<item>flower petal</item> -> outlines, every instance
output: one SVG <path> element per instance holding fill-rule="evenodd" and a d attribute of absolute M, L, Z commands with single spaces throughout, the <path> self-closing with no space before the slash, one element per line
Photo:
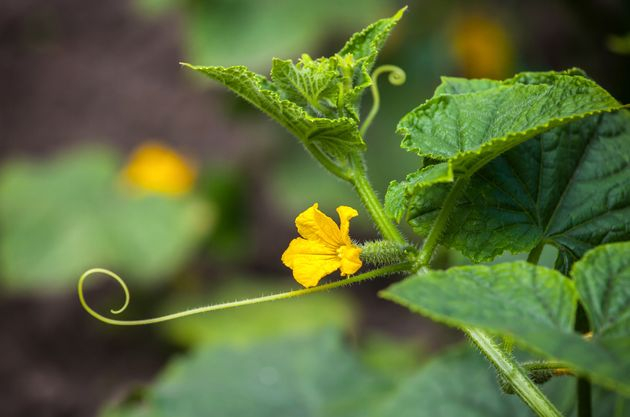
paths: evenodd
<path fill-rule="evenodd" d="M 318 205 L 316 202 L 314 205 L 298 215 L 295 221 L 298 232 L 304 238 L 311 241 L 317 241 L 325 245 L 334 250 L 345 244 L 338 226 L 333 220 L 318 209 Z"/>
<path fill-rule="evenodd" d="M 338 256 L 337 251 L 320 242 L 296 238 L 291 241 L 287 249 L 282 256 L 282 262 L 288 267 L 292 269 L 295 280 L 305 287 L 312 287 L 317 285 L 322 278 L 340 268 L 342 259 Z"/>
<path fill-rule="evenodd" d="M 361 268 L 362 264 L 360 257 L 361 249 L 353 245 L 351 246 L 345 246 L 339 249 L 339 255 L 341 259 L 340 266 L 341 276 L 351 275 L 357 272 Z"/>
<path fill-rule="evenodd" d="M 352 243 L 349 236 L 349 220 L 353 218 L 358 216 L 357 210 L 347 206 L 339 206 L 336 210 L 339 216 L 340 222 L 340 229 L 341 237 L 345 245 L 351 245 Z"/>

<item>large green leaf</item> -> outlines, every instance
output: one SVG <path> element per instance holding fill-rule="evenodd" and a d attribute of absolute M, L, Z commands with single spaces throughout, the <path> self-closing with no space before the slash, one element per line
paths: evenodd
<path fill-rule="evenodd" d="M 188 260 L 207 232 L 212 221 L 210 207 L 193 194 L 177 198 L 137 195 L 120 186 L 121 165 L 118 156 L 105 149 L 86 149 L 71 152 L 50 161 L 15 161 L 5 164 L 0 171 L 0 272 L 2 285 L 17 290 L 64 288 L 75 285 L 80 274 L 95 265 L 120 270 L 134 282 L 150 282 L 167 277 Z"/>
<path fill-rule="evenodd" d="M 451 222 L 443 236 L 442 244 L 458 249 L 475 261 L 489 260 L 506 250 L 516 253 L 530 250 L 540 242 L 550 242 L 560 250 L 565 269 L 588 250 L 600 244 L 630 239 L 630 119 L 630 112 L 623 110 L 618 112 L 594 116 L 548 132 L 515 148 L 497 158 L 475 174 L 451 216 Z M 410 223 L 418 233 L 427 233 L 438 213 L 449 189 L 448 184 L 439 184 L 425 189 L 412 199 L 408 218 Z"/>
<path fill-rule="evenodd" d="M 446 271 L 433 271 L 426 273 L 419 273 L 401 282 L 390 287 L 381 294 L 386 298 L 392 300 L 439 321 L 445 321 L 457 326 L 465 318 L 467 325 L 474 327 L 486 327 L 510 336 L 519 336 L 535 340 L 554 337 L 557 332 L 568 333 L 572 332 L 577 295 L 572 282 L 556 271 L 540 267 L 524 262 L 515 262 L 488 266 L 469 266 L 452 268 Z"/>
<path fill-rule="evenodd" d="M 457 82 L 458 90 L 454 94 L 452 87 L 440 87 L 436 96 L 403 117 L 398 125 L 397 131 L 404 136 L 402 143 L 403 148 L 438 160 L 453 160 L 455 171 L 466 173 L 483 160 L 489 160 L 509 148 L 556 126 L 600 112 L 620 107 L 619 103 L 602 88 L 575 70 L 560 73 L 523 73 L 503 82 Z M 460 86 L 470 84 L 469 91 L 465 90 Z M 445 79 L 445 83 L 453 85 L 452 81 Z"/>
<path fill-rule="evenodd" d="M 571 330 L 575 309 L 576 291 L 572 282 L 558 272 L 523 262 L 517 262 L 490 266 L 473 266 L 452 268 L 447 271 L 433 271 L 423 274 L 417 274 L 387 289 L 381 295 L 435 320 L 454 326 L 480 328 L 498 335 L 508 336 L 525 347 L 547 357 L 565 362 L 581 373 L 589 375 L 596 382 L 627 394 L 630 393 L 630 337 L 603 338 L 595 337 L 589 342 Z M 611 269 L 592 279 L 610 282 Z M 628 275 L 618 274 L 617 279 L 627 280 Z"/>
<path fill-rule="evenodd" d="M 187 66 L 208 76 L 224 85 L 278 122 L 307 146 L 316 146 L 329 156 L 342 160 L 349 154 L 364 150 L 365 146 L 358 129 L 358 105 L 361 92 L 373 82 L 368 74 L 379 51 L 390 32 L 402 15 L 403 9 L 392 17 L 379 20 L 351 38 L 339 53 L 329 58 L 312 59 L 306 54 L 295 64 L 290 60 L 274 59 L 270 80 L 241 66 L 230 67 L 210 66 Z"/>
<path fill-rule="evenodd" d="M 562 220 L 545 218 L 541 211 L 548 211 L 554 202 L 564 204 L 562 191 L 558 187 L 576 185 L 569 182 L 574 171 L 583 165 L 594 166 L 588 158 L 594 154 L 606 160 L 610 147 L 585 145 L 614 136 L 621 142 L 625 141 L 624 121 L 608 113 L 621 105 L 604 90 L 576 69 L 559 73 L 522 73 L 507 81 L 471 80 L 444 78 L 433 98 L 404 117 L 399 124 L 399 131 L 405 135 L 403 146 L 425 157 L 426 166 L 402 182 L 392 182 L 386 200 L 388 212 L 398 221 L 408 209 L 408 219 L 418 234 L 427 234 L 454 180 L 472 176 L 472 180 L 458 210 L 452 217 L 454 221 L 444 237 L 444 243 L 461 250 L 475 261 L 489 260 L 506 250 L 518 252 L 530 249 L 544 238 L 570 230 L 570 237 L 557 244 L 565 244 L 571 259 L 598 243 L 615 240 L 618 232 L 601 241 L 607 231 L 592 224 L 585 224 L 589 231 L 570 229 L 584 219 L 584 213 L 578 214 L 579 221 L 571 222 L 572 217 L 557 211 Z M 532 138 L 556 142 L 534 148 L 528 141 Z M 485 165 L 507 152 L 508 166 L 497 163 Z M 558 229 L 543 222 L 552 220 L 562 223 Z M 579 243 L 574 240 L 588 234 L 590 242 Z M 616 154 L 618 164 L 624 165 L 624 154 Z M 557 141 L 563 141 L 562 156 Z M 488 184 L 480 190 L 479 182 Z M 596 215 L 603 214 L 599 206 Z M 592 189 L 601 189 L 602 183 Z M 511 187 L 503 187 L 507 181 Z M 601 190 L 602 196 L 609 190 Z M 619 226 L 616 231 L 627 227 Z"/>

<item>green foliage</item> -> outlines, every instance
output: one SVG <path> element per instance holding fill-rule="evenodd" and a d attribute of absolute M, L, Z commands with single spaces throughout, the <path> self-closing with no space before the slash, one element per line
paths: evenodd
<path fill-rule="evenodd" d="M 254 341 L 249 345 L 236 348 L 222 344 L 203 347 L 170 364 L 157 381 L 141 398 L 110 408 L 103 413 L 103 417 L 158 417 L 174 415 L 181 417 L 204 415 L 261 417 L 265 416 L 284 417 L 302 416 L 333 417 L 361 416 L 382 417 L 397 416 L 432 417 L 530 415 L 529 410 L 515 398 L 503 395 L 496 388 L 496 379 L 479 354 L 469 349 L 456 349 L 421 366 L 416 362 L 409 362 L 408 376 L 391 375 L 362 361 L 355 351 L 343 342 L 338 332 L 325 331 L 301 336 L 287 336 L 269 341 Z M 387 350 L 380 354 L 385 361 Z"/>
<path fill-rule="evenodd" d="M 131 409 L 153 416 L 164 416 L 193 417 L 205 415 L 215 415 L 225 417 L 249 416 L 254 417 L 312 416 L 365 416 L 391 385 L 389 381 L 363 365 L 342 342 L 338 332 L 326 332 L 318 334 L 283 338 L 270 341 L 263 341 L 239 348 L 224 345 L 204 347 L 194 352 L 190 356 L 171 363 L 145 397 L 143 402 Z M 128 407 L 121 412 L 113 411 L 104 412 L 104 416 L 135 415 Z"/>
<path fill-rule="evenodd" d="M 473 176 L 466 190 L 454 209 L 450 226 L 446 229 L 442 243 L 460 250 L 474 261 L 489 260 L 506 250 L 516 253 L 530 250 L 542 241 L 554 244 L 560 251 L 565 270 L 588 250 L 603 243 L 630 239 L 630 162 L 627 157 L 630 152 L 630 113 L 624 111 L 596 116 L 553 130 L 523 144 L 497 158 Z M 408 219 L 417 232 L 426 232 L 437 214 L 448 190 L 443 186 L 434 187 L 413 199 Z"/>
<path fill-rule="evenodd" d="M 627 353 L 630 346 L 630 329 L 628 325 L 630 277 L 627 270 L 630 251 L 630 243 L 608 244 L 593 250 L 574 265 L 573 274 L 576 285 L 556 271 L 522 262 L 485 266 L 456 267 L 445 271 L 435 271 L 417 274 L 387 289 L 382 295 L 415 311 L 452 326 L 479 328 L 513 339 L 525 347 L 550 358 L 564 362 L 602 384 L 625 393 L 630 393 L 630 357 Z M 588 342 L 572 331 L 576 296 L 583 303 L 595 328 L 595 336 Z"/>
<path fill-rule="evenodd" d="M 212 224 L 212 212 L 208 205 L 193 195 L 180 198 L 136 195 L 122 186 L 119 176 L 121 166 L 117 155 L 102 149 L 85 149 L 61 156 L 49 162 L 17 161 L 5 164 L 0 171 L 0 272 L 3 286 L 16 290 L 50 288 L 59 289 L 74 285 L 78 276 L 86 269 L 95 265 L 119 268 L 125 271 L 138 283 L 152 281 L 166 277 L 184 264 Z"/>
<path fill-rule="evenodd" d="M 274 59 L 271 74 L 271 80 L 250 71 L 245 67 L 187 66 L 208 76 L 224 85 L 272 118 L 300 140 L 312 153 L 314 147 L 341 165 L 347 165 L 348 154 L 356 154 L 365 149 L 365 144 L 359 133 L 358 124 L 358 110 L 361 94 L 372 82 L 369 74 L 377 55 L 389 33 L 403 14 L 404 8 L 391 18 L 379 20 L 351 38 L 335 56 L 313 60 L 305 54 L 296 64 L 289 60 Z"/>
<path fill-rule="evenodd" d="M 630 238 L 630 191 L 627 155 L 630 151 L 630 119 L 627 112 L 607 113 L 620 106 L 611 96 L 576 69 L 561 73 L 524 73 L 502 82 L 445 78 L 433 98 L 404 117 L 399 125 L 399 131 L 405 135 L 403 146 L 427 158 L 425 167 L 409 175 L 404 183 L 392 182 L 385 204 L 393 218 L 400 220 L 406 210 L 409 222 L 417 233 L 426 235 L 432 226 L 455 180 L 470 178 L 470 183 L 452 211 L 451 222 L 444 232 L 441 243 L 460 250 L 474 261 L 490 260 L 506 250 L 516 253 L 528 251 L 542 241 L 554 243 L 560 250 L 565 270 L 587 250 L 602 243 Z"/>

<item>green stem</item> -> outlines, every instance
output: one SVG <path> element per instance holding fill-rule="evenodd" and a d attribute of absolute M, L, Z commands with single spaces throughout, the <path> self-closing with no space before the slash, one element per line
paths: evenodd
<path fill-rule="evenodd" d="M 97 312 L 88 305 L 85 299 L 83 289 L 84 281 L 93 274 L 100 273 L 110 277 L 117 281 L 124 291 L 125 301 L 121 308 L 109 310 L 114 314 L 122 313 L 128 305 L 130 300 L 130 294 L 127 285 L 118 275 L 106 269 L 96 268 L 86 271 L 81 277 L 78 283 L 78 294 L 80 303 L 90 315 L 103 322 L 114 325 L 129 326 L 153 324 L 207 312 L 284 299 L 292 298 L 345 286 L 375 278 L 400 272 L 409 271 L 412 267 L 411 263 L 400 263 L 379 268 L 345 279 L 319 286 L 243 300 L 200 307 L 187 310 L 154 318 L 138 320 L 118 320 L 109 318 Z"/>
<path fill-rule="evenodd" d="M 535 265 L 538 264 L 542 251 L 544 247 L 544 243 L 540 242 L 539 244 L 532 249 L 528 255 L 527 260 L 527 262 L 531 263 Z"/>
<path fill-rule="evenodd" d="M 496 345 L 491 336 L 480 330 L 469 328 L 464 330 L 473 342 L 502 375 L 508 380 L 515 392 L 539 417 L 560 417 L 562 416 L 558 410 L 540 390 L 538 386 L 529 379 L 523 369 L 507 355 Z"/>
<path fill-rule="evenodd" d="M 436 220 L 433 224 L 431 229 L 423 245 L 418 261 L 421 266 L 426 266 L 428 265 L 439 242 L 441 236 L 448 223 L 449 218 L 461 194 L 465 189 L 468 182 L 468 177 L 462 177 L 457 180 L 451 189 L 445 200 Z"/>
<path fill-rule="evenodd" d="M 370 215 L 384 238 L 405 245 L 406 241 L 396 226 L 387 215 L 382 205 L 368 179 L 363 166 L 363 161 L 356 157 L 353 160 L 354 172 L 351 181 L 361 200 Z"/>

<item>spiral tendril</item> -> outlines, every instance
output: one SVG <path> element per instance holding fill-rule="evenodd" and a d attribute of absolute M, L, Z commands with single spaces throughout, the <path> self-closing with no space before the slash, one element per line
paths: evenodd
<path fill-rule="evenodd" d="M 395 86 L 399 86 L 405 83 L 406 79 L 406 73 L 399 67 L 392 65 L 383 65 L 374 70 L 371 76 L 372 80 L 371 89 L 373 99 L 373 103 L 372 107 L 360 129 L 360 134 L 363 136 L 378 113 L 380 106 L 380 94 L 378 88 L 378 77 L 382 74 L 387 72 L 389 73 L 388 78 L 389 83 Z"/>
<path fill-rule="evenodd" d="M 81 305 L 88 313 L 100 321 L 112 325 L 129 326 L 153 324 L 198 314 L 248 305 L 290 298 L 324 291 L 335 288 L 349 285 L 382 276 L 410 270 L 413 264 L 407 262 L 375 269 L 346 279 L 315 287 L 296 290 L 259 297 L 193 308 L 179 312 L 153 318 L 137 320 L 122 320 L 112 319 L 102 315 L 90 307 L 85 300 L 83 288 L 85 280 L 90 276 L 98 273 L 103 274 L 117 281 L 124 291 L 125 299 L 123 306 L 118 309 L 110 309 L 111 314 L 119 314 L 125 311 L 130 301 L 130 293 L 126 284 L 122 278 L 113 272 L 102 268 L 93 268 L 83 273 L 78 282 L 78 294 Z"/>

